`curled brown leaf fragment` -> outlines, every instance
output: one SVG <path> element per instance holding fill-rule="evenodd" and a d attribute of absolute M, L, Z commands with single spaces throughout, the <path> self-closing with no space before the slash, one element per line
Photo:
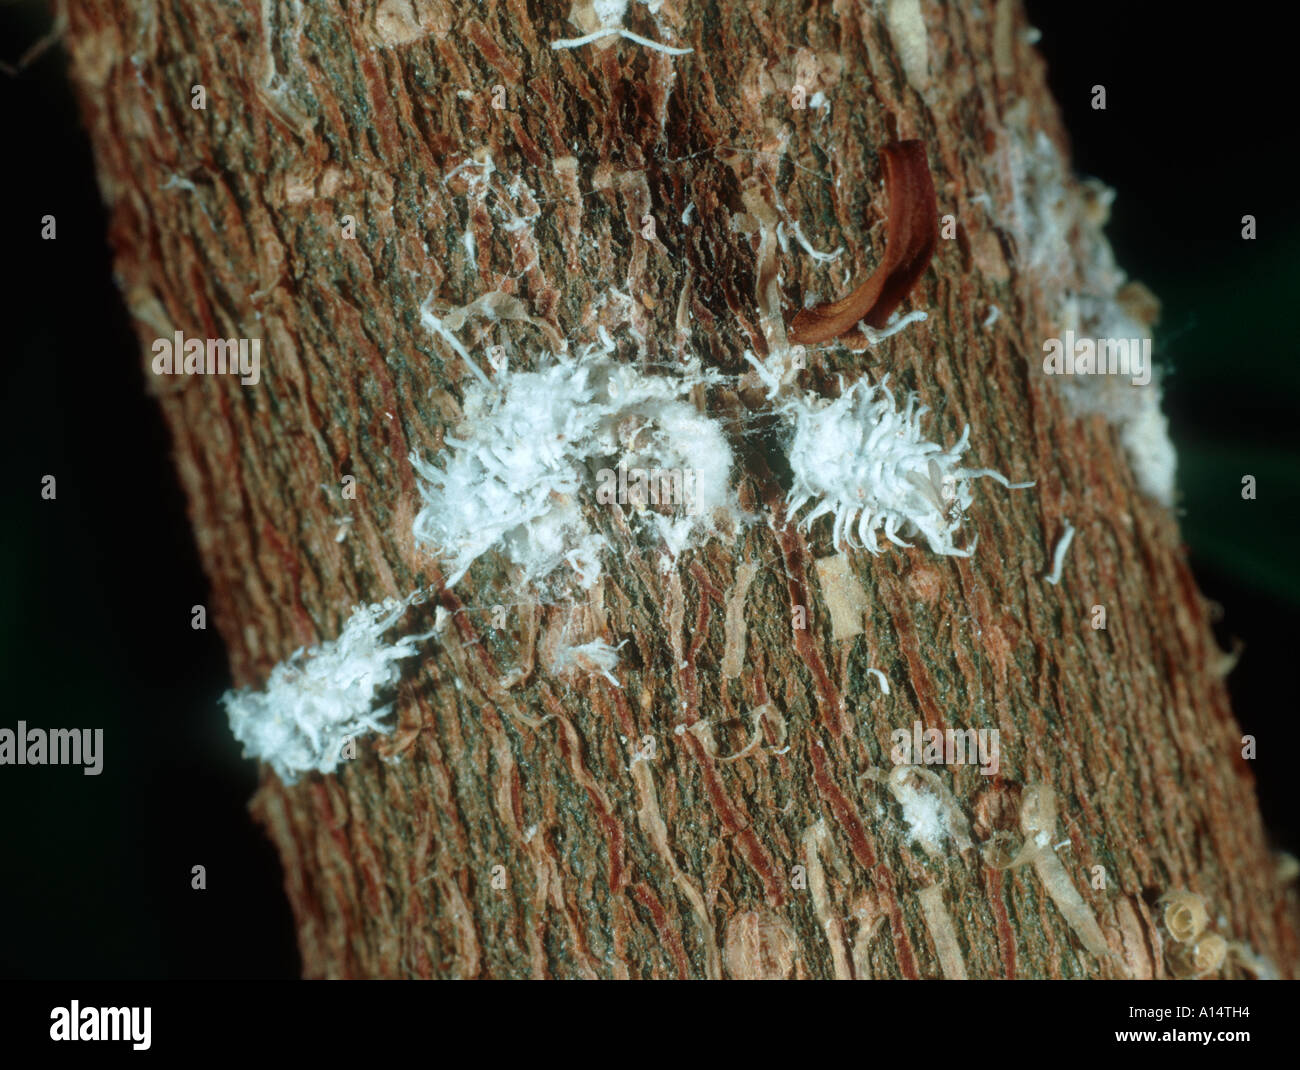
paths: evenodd
<path fill-rule="evenodd" d="M 937 199 L 923 141 L 911 139 L 884 147 L 885 183 L 889 202 L 885 257 L 864 283 L 845 298 L 796 313 L 787 332 L 791 343 L 809 345 L 834 339 L 864 320 L 873 328 L 881 329 L 927 268 L 938 241 Z"/>

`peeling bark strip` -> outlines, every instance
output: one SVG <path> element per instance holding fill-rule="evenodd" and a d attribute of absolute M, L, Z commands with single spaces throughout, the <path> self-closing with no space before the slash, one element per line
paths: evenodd
<path fill-rule="evenodd" d="M 1194 587 L 1173 515 L 1143 495 L 1111 425 L 1074 415 L 1056 384 L 1026 367 L 1039 341 L 1112 300 L 1118 274 L 1060 147 L 1066 142 L 1018 1 L 805 4 L 790 0 L 532 5 L 517 0 L 68 4 L 66 40 L 147 385 L 164 413 L 236 687 L 264 688 L 276 664 L 345 633 L 349 607 L 430 590 L 408 614 L 413 635 L 436 630 L 399 664 L 391 734 L 357 740 L 356 756 L 290 785 L 268 768 L 251 808 L 280 853 L 306 973 L 312 977 L 1117 977 L 1166 970 L 1154 919 L 1158 895 L 1187 888 L 1213 904 L 1214 932 L 1232 952 L 1224 951 L 1219 977 L 1295 973 L 1299 950 L 1295 892 L 1275 873 L 1203 601 Z M 596 504 L 577 468 L 566 505 L 607 546 L 605 573 L 587 591 L 520 585 L 505 553 L 475 555 L 462 578 L 443 571 L 412 537 L 422 496 L 410 456 L 442 457 L 507 373 L 528 374 L 596 351 L 628 376 L 680 378 L 687 363 L 700 369 L 700 383 L 676 401 L 723 427 L 735 461 L 730 484 L 750 519 L 735 534 L 670 555 L 643 531 L 654 510 Z M 839 557 L 821 528 L 803 534 L 787 521 L 788 447 L 740 379 L 748 354 L 786 359 L 778 276 L 806 290 L 840 281 L 831 259 L 801 252 L 814 232 L 833 246 L 871 246 L 859 192 L 873 187 L 883 152 L 890 209 L 882 266 L 843 304 L 845 324 L 883 322 L 924 269 L 930 250 L 929 318 L 873 352 L 872 378 L 917 394 L 938 443 L 971 436 L 975 466 L 1039 481 L 1034 494 L 981 494 L 968 519 L 979 550 L 969 559 L 938 555 L 925 545 Z M 1000 775 L 972 767 L 908 772 L 901 801 L 890 794 L 890 732 L 925 727 L 1000 731 Z M 151 343 L 184 338 L 261 338 L 261 377 L 154 376 Z M 837 345 L 819 351 L 815 367 L 781 363 L 779 391 L 809 397 L 862 379 L 861 360 Z M 959 223 L 959 240 L 936 244 L 926 159 Z M 1063 583 L 1041 582 L 1064 516 L 1086 537 L 1070 550 Z M 620 685 L 567 665 L 583 647 Z M 1201 939 L 1187 969 L 1213 965 L 1224 946 Z M 654 428 L 621 419 L 614 432 L 643 447 Z M 1023 800 L 1028 864 L 1011 870 Z M 1092 629 L 1093 605 L 1105 605 L 1107 629 Z"/>
<path fill-rule="evenodd" d="M 738 566 L 734 585 L 727 598 L 726 613 L 726 643 L 721 668 L 723 679 L 734 679 L 742 674 L 748 626 L 744 614 L 746 596 L 758 568 L 757 563 L 745 562 Z"/>
<path fill-rule="evenodd" d="M 921 888 L 918 895 L 927 926 L 933 941 L 944 979 L 968 979 L 954 925 L 943 900 L 942 890 L 938 885 Z"/>
<path fill-rule="evenodd" d="M 1034 784 L 1026 788 L 1021 800 L 1021 827 L 1025 837 L 1022 849 L 1006 868 L 1013 868 L 1028 862 L 1032 864 L 1044 889 L 1086 949 L 1100 958 L 1114 956 L 1092 911 L 1075 886 L 1057 854 L 1052 841 L 1057 821 L 1055 792 L 1049 786 Z"/>
<path fill-rule="evenodd" d="M 815 344 L 836 338 L 863 320 L 871 327 L 881 329 L 924 272 L 934 253 L 938 240 L 937 200 L 923 142 L 914 140 L 888 145 L 883 150 L 886 195 L 889 201 L 885 257 L 864 283 L 843 299 L 797 313 L 790 324 L 789 339 L 792 344 Z"/>
<path fill-rule="evenodd" d="M 851 563 L 847 554 L 841 553 L 831 557 L 818 559 L 815 564 L 822 595 L 831 616 L 833 640 L 838 641 L 851 638 L 863 632 L 862 621 L 863 613 L 869 608 L 864 591 L 853 574 Z"/>

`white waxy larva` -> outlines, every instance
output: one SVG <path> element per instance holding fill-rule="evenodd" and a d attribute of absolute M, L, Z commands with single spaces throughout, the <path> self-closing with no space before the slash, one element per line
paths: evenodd
<path fill-rule="evenodd" d="M 304 772 L 330 773 L 338 766 L 346 741 L 364 732 L 389 733 L 393 728 L 380 722 L 392 709 L 392 704 L 376 709 L 374 701 L 400 678 L 399 660 L 416 654 L 416 644 L 433 633 L 408 635 L 389 645 L 379 637 L 400 619 L 409 606 L 424 600 L 419 590 L 404 599 L 356 607 L 338 637 L 309 648 L 300 648 L 273 668 L 264 690 L 227 691 L 222 697 L 233 735 L 244 745 L 244 756 L 267 762 L 288 785 Z"/>
<path fill-rule="evenodd" d="M 814 508 L 799 521 L 806 530 L 820 515 L 834 515 L 832 535 L 835 545 L 863 546 L 870 554 L 879 552 L 878 535 L 898 546 L 907 546 L 906 537 L 915 534 L 924 538 L 933 552 L 954 556 L 971 556 L 976 541 L 961 549 L 954 542 L 964 511 L 974 501 L 970 483 L 974 478 L 989 477 L 1011 489 L 1024 489 L 1033 483 L 1014 484 L 996 470 L 965 468 L 958 463 L 967 446 L 970 428 L 965 428 L 954 445 L 946 449 L 921 437 L 920 420 L 928 410 L 912 392 L 899 411 L 885 377 L 877 387 L 862 378 L 833 401 L 808 395 L 791 397 L 781 409 L 792 431 L 788 455 L 794 478 L 788 501 L 791 516 L 811 502 Z"/>
<path fill-rule="evenodd" d="M 468 387 L 463 408 L 465 419 L 457 437 L 443 436 L 451 451 L 436 465 L 411 454 L 423 503 L 412 525 L 415 542 L 434 550 L 449 566 L 448 586 L 459 582 L 476 559 L 497 548 L 521 571 L 523 583 L 536 583 L 567 566 L 585 589 L 599 580 L 605 540 L 590 529 L 581 509 L 584 501 L 599 502 L 593 471 L 601 461 L 612 472 L 621 461 L 630 469 L 676 472 L 692 477 L 689 500 L 679 501 L 671 514 L 647 510 L 635 522 L 659 538 L 672 559 L 716 533 L 719 514 L 738 524 L 742 516 L 731 480 L 732 452 L 721 425 L 682 396 L 711 379 L 692 362 L 675 376 L 651 376 L 609 357 L 614 342 L 602 333 L 601 347 L 589 347 L 577 360 L 561 357 L 537 371 L 500 371 L 493 382 Z"/>

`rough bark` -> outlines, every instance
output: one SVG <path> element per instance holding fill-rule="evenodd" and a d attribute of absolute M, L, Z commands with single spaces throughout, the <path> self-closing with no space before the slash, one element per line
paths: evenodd
<path fill-rule="evenodd" d="M 744 350 L 768 352 L 766 273 L 777 264 L 788 305 L 841 295 L 877 261 L 884 241 L 877 149 L 902 137 L 926 141 L 943 212 L 959 222 L 910 301 L 930 319 L 876 346 L 817 347 L 798 385 L 828 395 L 865 373 L 921 393 L 930 436 L 947 443 L 972 424 L 971 461 L 1038 484 L 1024 493 L 982 482 L 967 527 L 980 541 L 973 559 L 938 557 L 924 547 L 848 556 L 861 595 L 815 563 L 833 554 L 824 525 L 802 534 L 785 523 L 781 444 L 765 432 L 762 392 L 719 386 L 698 400 L 731 422 L 745 501 L 761 521 L 660 571 L 654 547 L 633 540 L 617 509 L 589 510 L 620 556 L 588 600 L 512 596 L 504 563 L 492 554 L 435 600 L 454 616 L 399 686 L 395 734 L 370 741 L 337 773 L 286 786 L 268 771 L 252 807 L 281 852 L 307 976 L 1166 977 L 1170 968 L 1157 897 L 1183 887 L 1205 896 L 1217 931 L 1291 974 L 1297 965 L 1296 900 L 1277 878 L 1222 678 L 1224 669 L 1171 512 L 1142 495 L 1110 423 L 1074 415 L 1036 365 L 1039 343 L 1059 326 L 1059 302 L 1096 258 L 1096 228 L 1076 226 L 1047 262 L 1031 257 L 1013 146 L 1043 130 L 1059 150 L 1066 144 L 1018 3 L 748 3 L 630 5 L 627 28 L 694 52 L 673 57 L 618 38 L 558 51 L 549 42 L 581 33 L 565 7 L 520 0 L 190 3 L 89 0 L 70 6 L 67 42 L 111 222 L 119 285 L 139 328 L 145 379 L 165 412 L 235 683 L 258 685 L 291 650 L 336 635 L 351 605 L 442 583 L 443 572 L 411 539 L 419 499 L 409 451 L 433 457 L 458 419 L 468 368 L 419 324 L 422 301 L 453 309 L 497 289 L 525 301 L 531 321 L 470 320 L 458 336 L 469 350 L 506 344 L 516 365 L 609 329 L 624 360 L 670 366 L 688 352 L 739 378 Z M 931 854 L 911 838 L 885 782 L 892 728 L 999 728 L 1001 773 L 940 769 L 975 844 Z M 1097 956 L 1046 890 L 1041 867 L 994 868 L 995 843 L 1018 844 L 1021 804 L 1032 784 L 1056 790 L 1055 854 L 1115 956 Z M 263 381 L 252 389 L 220 376 L 162 380 L 149 372 L 150 342 L 182 329 L 189 336 L 263 338 Z M 618 681 L 551 676 L 546 655 L 566 626 L 571 637 L 625 640 Z M 817 248 L 847 250 L 829 267 L 759 238 L 792 218 Z M 1065 518 L 1079 530 L 1060 586 L 1043 581 Z M 791 107 L 796 84 L 830 108 Z M 764 740 L 732 762 L 754 723 Z M 490 607 L 508 602 L 507 628 L 493 628 Z M 1108 628 L 1091 627 L 1092 606 L 1108 606 Z M 357 478 L 357 501 L 340 498 L 344 476 Z M 206 87 L 207 109 L 191 108 L 193 84 Z M 1231 956 L 1222 973 L 1253 972 Z M 893 682 L 885 697 L 867 668 Z"/>

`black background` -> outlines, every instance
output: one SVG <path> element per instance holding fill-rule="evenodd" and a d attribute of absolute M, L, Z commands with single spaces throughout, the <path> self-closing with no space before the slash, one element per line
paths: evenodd
<path fill-rule="evenodd" d="M 5 155 L 3 217 L 11 276 L 5 291 L 4 509 L 1 725 L 103 726 L 107 761 L 101 777 L 85 777 L 75 768 L 0 767 L 2 977 L 294 977 L 298 958 L 277 859 L 244 808 L 258 777 L 230 735 L 216 697 L 231 683 L 216 631 L 193 632 L 189 608 L 208 599 L 160 414 L 145 392 L 139 352 L 113 279 L 92 163 L 56 48 L 15 79 L 0 74 L 0 141 Z M 1157 356 L 1170 371 L 1165 402 L 1179 456 L 1184 530 L 1204 592 L 1224 607 L 1219 642 L 1244 639 L 1246 652 L 1229 680 L 1238 719 L 1260 742 L 1256 768 L 1264 815 L 1279 844 L 1296 851 L 1297 830 L 1286 759 L 1295 751 L 1294 625 L 1300 594 L 1291 526 L 1300 515 L 1295 470 L 1300 379 L 1291 334 L 1298 273 L 1292 162 L 1281 146 L 1292 133 L 1294 59 L 1271 5 L 1243 3 L 1196 12 L 1196 5 L 1045 1 L 1028 4 L 1074 144 L 1076 170 L 1101 178 L 1119 191 L 1109 230 L 1119 263 L 1161 296 L 1166 314 L 1156 334 Z M 43 4 L 0 5 L 0 58 L 12 61 L 49 26 Z M 1242 502 L 1239 481 L 1246 472 L 1259 478 L 1259 500 Z M 58 477 L 58 501 L 41 501 L 38 487 L 46 473 Z M 1241 215 L 1257 216 L 1260 239 L 1240 240 Z M 40 241 L 40 217 L 57 216 L 58 240 Z M 190 866 L 207 866 L 208 890 L 190 890 Z M 1104 113 L 1089 106 L 1094 83 L 1108 90 Z"/>

